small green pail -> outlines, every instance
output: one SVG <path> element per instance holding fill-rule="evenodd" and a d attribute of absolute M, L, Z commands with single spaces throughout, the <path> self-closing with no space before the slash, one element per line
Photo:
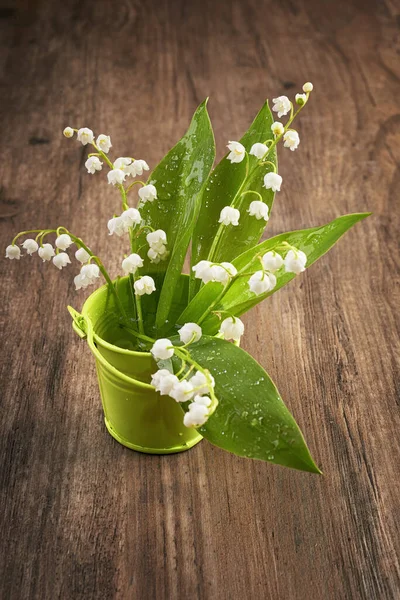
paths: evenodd
<path fill-rule="evenodd" d="M 96 359 L 96 367 L 106 426 L 110 434 L 123 445 L 141 452 L 155 454 L 166 454 L 184 451 L 201 441 L 202 437 L 195 429 L 186 428 L 183 424 L 184 411 L 181 406 L 168 396 L 160 396 L 149 383 L 152 375 L 158 368 L 150 353 L 132 350 L 134 346 L 133 339 L 122 330 L 119 324 L 119 314 L 116 308 L 114 298 L 106 285 L 93 293 L 84 303 L 81 314 L 70 308 L 70 312 L 73 318 L 73 328 L 81 338 L 86 338 L 90 348 Z M 132 314 L 134 302 L 128 276 L 120 279 L 116 283 L 119 298 L 127 314 Z M 187 290 L 187 276 L 182 276 L 176 291 L 173 309 L 178 316 L 183 309 Z M 142 297 L 145 320 L 149 327 L 154 322 L 156 306 L 155 298 Z"/>

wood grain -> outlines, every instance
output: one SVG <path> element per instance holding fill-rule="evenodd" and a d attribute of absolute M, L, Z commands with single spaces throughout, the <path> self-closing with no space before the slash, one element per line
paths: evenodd
<path fill-rule="evenodd" d="M 207 95 L 220 156 L 228 139 L 238 139 L 266 97 L 297 92 L 305 80 L 313 81 L 316 90 L 298 125 L 302 141 L 297 153 L 280 152 L 280 169 L 285 181 L 267 234 L 324 223 L 345 212 L 372 210 L 374 215 L 354 229 L 307 274 L 246 316 L 247 334 L 244 345 L 270 373 L 298 421 L 325 476 L 317 477 L 234 457 L 204 442 L 187 453 L 170 457 L 144 456 L 119 446 L 105 431 L 92 357 L 72 332 L 66 301 L 79 308 L 85 297 L 73 291 L 73 270 L 61 274 L 36 260 L 1 261 L 2 354 L 1 371 L 1 517 L 0 598 L 5 599 L 127 599 L 376 600 L 400 598 L 399 539 L 399 240 L 400 132 L 399 5 L 393 0 L 263 1 L 162 0 L 106 2 L 32 0 L 13 4 L 2 0 L 0 12 L 1 128 L 0 220 L 2 247 L 9 244 L 14 231 L 63 224 L 92 243 L 115 273 L 123 245 L 108 237 L 105 224 L 115 207 L 115 196 L 100 177 L 89 177 L 83 167 L 86 151 L 61 136 L 64 126 L 86 125 L 99 132 L 110 132 L 119 156 L 134 153 L 154 165 L 184 131 L 197 104 Z"/>

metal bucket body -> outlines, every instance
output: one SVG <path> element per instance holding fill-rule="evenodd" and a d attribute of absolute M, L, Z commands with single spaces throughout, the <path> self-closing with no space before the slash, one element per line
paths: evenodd
<path fill-rule="evenodd" d="M 200 441 L 203 437 L 194 429 L 187 428 L 183 424 L 184 411 L 181 406 L 168 396 L 162 396 L 149 385 L 152 375 L 158 368 L 150 353 L 132 350 L 134 346 L 134 338 L 123 331 L 119 325 L 119 314 L 115 307 L 114 298 L 109 293 L 108 286 L 103 286 L 92 294 L 85 302 L 81 314 L 70 311 L 74 319 L 73 327 L 80 337 L 86 337 L 96 361 L 97 374 L 107 429 L 112 436 L 123 445 L 142 452 L 158 454 L 165 454 L 185 451 Z M 132 298 L 128 278 L 121 278 L 118 282 L 118 294 L 122 303 L 128 314 L 132 314 Z M 186 277 L 182 275 L 182 280 L 177 288 L 176 310 L 181 311 L 184 306 L 180 306 L 183 289 L 187 286 Z M 152 304 L 147 300 L 143 307 L 146 318 L 150 324 L 153 316 Z"/>

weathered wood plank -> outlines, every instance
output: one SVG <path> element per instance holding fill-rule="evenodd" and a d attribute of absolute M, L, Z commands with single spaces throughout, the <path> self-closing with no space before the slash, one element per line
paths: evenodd
<path fill-rule="evenodd" d="M 302 142 L 297 153 L 281 152 L 280 167 L 284 183 L 268 233 L 323 223 L 344 212 L 372 210 L 375 214 L 346 236 L 334 250 L 303 277 L 246 316 L 247 334 L 244 345 L 267 368 L 303 429 L 325 476 L 320 478 L 233 457 L 204 442 L 185 454 L 167 457 L 143 456 L 117 445 L 104 430 L 92 356 L 72 333 L 65 300 L 79 308 L 85 295 L 74 295 L 72 270 L 60 272 L 29 258 L 18 264 L 0 261 L 2 322 L 0 480 L 1 522 L 0 597 L 8 600 L 69 598 L 208 599 L 393 599 L 399 597 L 399 318 L 398 210 L 400 118 L 399 112 L 398 11 L 394 2 L 287 1 L 203 2 L 61 2 L 1 3 L 0 13 L 2 122 L 0 220 L 2 245 L 8 244 L 13 232 L 24 228 L 64 224 L 98 248 L 115 273 L 123 243 L 107 237 L 106 221 L 115 209 L 115 197 L 100 178 L 91 178 L 83 172 L 84 150 L 61 136 L 64 125 L 88 125 L 96 131 L 110 132 L 121 156 L 133 152 L 153 165 L 184 131 L 196 105 L 208 94 L 220 157 L 227 140 L 238 138 L 266 96 L 296 92 L 304 81 L 312 80 L 316 89 L 299 125 Z"/>

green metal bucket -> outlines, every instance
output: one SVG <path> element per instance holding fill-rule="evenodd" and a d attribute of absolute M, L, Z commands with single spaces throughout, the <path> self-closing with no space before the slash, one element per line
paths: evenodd
<path fill-rule="evenodd" d="M 119 315 L 113 298 L 106 285 L 92 293 L 84 304 L 81 314 L 70 308 L 70 312 L 73 318 L 73 328 L 81 338 L 86 338 L 89 346 L 96 359 L 96 367 L 106 426 L 112 437 L 125 446 L 141 452 L 155 454 L 166 454 L 184 451 L 201 441 L 202 437 L 195 429 L 189 429 L 183 425 L 184 412 L 181 406 L 168 396 L 160 396 L 149 383 L 152 375 L 158 368 L 150 353 L 133 350 L 134 344 L 133 338 L 121 330 Z M 117 285 L 119 297 L 127 313 L 132 315 L 133 303 L 128 277 L 118 279 Z M 184 306 L 187 288 L 187 276 L 182 276 L 176 292 L 173 310 L 179 314 Z M 146 317 L 146 324 L 150 329 L 154 321 L 156 306 L 155 298 L 143 297 L 143 312 Z"/>

